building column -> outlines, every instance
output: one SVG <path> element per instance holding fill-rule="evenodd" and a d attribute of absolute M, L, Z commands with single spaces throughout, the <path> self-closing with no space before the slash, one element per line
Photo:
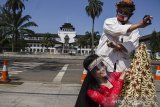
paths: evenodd
<path fill-rule="evenodd" d="M 81 48 L 80 53 L 82 56 L 82 50 Z"/>
<path fill-rule="evenodd" d="M 55 54 L 55 49 L 53 49 L 53 53 Z"/>

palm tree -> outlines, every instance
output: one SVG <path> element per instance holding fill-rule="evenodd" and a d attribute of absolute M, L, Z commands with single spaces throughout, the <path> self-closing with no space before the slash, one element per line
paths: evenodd
<path fill-rule="evenodd" d="M 29 15 L 22 16 L 22 11 L 20 11 L 16 14 L 12 14 L 10 11 L 3 7 L 1 10 L 2 11 L 2 15 L 0 17 L 0 29 L 3 28 L 5 29 L 5 31 L 4 35 L 10 37 L 8 38 L 12 38 L 12 52 L 13 52 L 16 45 L 17 40 L 23 38 L 24 34 L 30 34 L 30 35 L 34 34 L 34 31 L 33 31 L 27 28 L 34 26 L 38 26 L 37 25 L 35 22 L 29 21 L 31 18 L 31 16 Z"/>
<path fill-rule="evenodd" d="M 2 53 L 5 48 L 10 46 L 9 43 L 10 41 L 2 35 L 0 35 L 0 53 L 1 51 Z"/>
<path fill-rule="evenodd" d="M 16 9 L 17 10 L 23 11 L 21 10 L 25 9 L 25 6 L 23 2 L 24 1 L 28 1 L 29 0 L 25 0 L 21 1 L 23 0 L 7 0 L 7 3 L 6 1 L 5 6 L 15 14 L 16 13 Z"/>
<path fill-rule="evenodd" d="M 51 35 L 52 34 L 47 33 L 46 34 L 42 42 L 42 46 L 45 46 L 47 49 L 47 53 L 48 51 L 49 46 L 50 47 L 54 47 L 55 43 L 55 41 Z"/>
<path fill-rule="evenodd" d="M 92 19 L 92 41 L 91 54 L 95 53 L 94 52 L 94 33 L 93 35 L 94 31 L 94 27 L 95 17 L 99 17 L 102 11 L 103 2 L 102 2 L 99 0 L 88 0 L 88 4 L 89 3 L 85 8 L 86 11 L 89 17 L 90 16 Z"/>

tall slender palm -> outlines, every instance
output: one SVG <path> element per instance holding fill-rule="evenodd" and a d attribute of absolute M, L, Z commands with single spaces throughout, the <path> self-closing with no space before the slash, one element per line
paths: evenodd
<path fill-rule="evenodd" d="M 94 52 L 94 27 L 95 17 L 99 17 L 102 11 L 103 2 L 100 1 L 102 0 L 88 0 L 88 4 L 89 3 L 86 7 L 85 9 L 89 17 L 90 16 L 92 19 L 92 45 L 91 50 L 92 48 L 91 53 L 92 55 Z"/>
<path fill-rule="evenodd" d="M 2 15 L 0 17 L 0 28 L 4 28 L 5 30 L 5 31 L 4 35 L 6 36 L 10 36 L 8 37 L 12 38 L 12 51 L 14 51 L 14 47 L 16 46 L 16 43 L 18 39 L 23 38 L 23 35 L 26 34 L 34 34 L 34 31 L 30 30 L 29 27 L 36 26 L 38 25 L 35 22 L 29 21 L 31 18 L 32 17 L 28 15 L 22 16 L 22 11 L 20 11 L 16 14 L 13 14 L 8 10 L 4 8 L 2 8 Z"/>
<path fill-rule="evenodd" d="M 14 14 L 16 13 L 16 9 L 17 10 L 23 11 L 21 10 L 25 9 L 25 6 L 23 2 L 24 1 L 28 1 L 29 0 L 25 0 L 21 1 L 23 0 L 7 0 L 5 4 L 5 5 L 10 11 L 11 9 Z"/>

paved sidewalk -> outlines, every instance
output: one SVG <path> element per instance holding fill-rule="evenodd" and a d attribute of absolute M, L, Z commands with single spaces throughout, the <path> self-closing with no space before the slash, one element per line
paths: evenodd
<path fill-rule="evenodd" d="M 77 98 L 81 85 L 79 84 L 63 84 L 45 83 L 38 83 L 26 82 L 21 85 L 18 85 L 0 84 L 0 107 L 74 107 L 75 102 Z"/>
<path fill-rule="evenodd" d="M 0 84 L 0 107 L 74 107 L 81 85 L 79 84 L 57 84 L 49 82 L 49 83 L 30 82 L 24 82 L 23 84 L 19 85 L 4 84 Z M 157 98 L 160 105 L 160 81 L 156 81 Z"/>
<path fill-rule="evenodd" d="M 159 106 L 160 107 L 160 80 L 156 80 L 155 82 L 156 88 L 157 95 L 156 93 L 157 97 L 157 98 Z"/>
<path fill-rule="evenodd" d="M 87 56 L 83 55 L 69 55 L 55 54 L 19 54 L 15 53 L 14 55 L 11 51 L 10 55 L 9 53 L 4 54 L 0 54 L 0 57 L 9 58 L 9 57 L 20 58 L 51 58 L 66 59 L 83 59 Z"/>

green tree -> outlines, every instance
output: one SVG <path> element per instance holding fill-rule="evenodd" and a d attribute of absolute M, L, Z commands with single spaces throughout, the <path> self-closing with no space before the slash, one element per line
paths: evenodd
<path fill-rule="evenodd" d="M 4 27 L 0 26 L 0 52 L 4 52 L 3 51 L 5 47 L 9 47 L 9 42 L 8 37 L 7 39 L 4 35 L 5 31 Z M 0 10 L 0 21 L 1 19 L 2 14 Z"/>
<path fill-rule="evenodd" d="M 88 4 L 89 3 L 85 8 L 86 11 L 89 17 L 90 16 L 92 19 L 92 39 L 91 54 L 95 53 L 94 52 L 94 29 L 95 17 L 99 17 L 102 11 L 103 2 L 102 2 L 99 0 L 88 0 Z"/>
<path fill-rule="evenodd" d="M 90 45 L 88 46 L 92 47 L 92 33 L 87 31 L 86 33 L 85 31 L 85 35 L 84 38 L 86 42 L 86 45 Z"/>
<path fill-rule="evenodd" d="M 79 38 L 78 39 L 76 43 L 77 43 L 80 47 L 85 46 L 88 44 L 86 38 L 85 37 L 81 37 Z"/>
<path fill-rule="evenodd" d="M 158 33 L 155 31 L 153 31 L 151 35 L 150 41 L 150 45 L 153 57 L 154 58 L 155 53 L 160 51 L 160 37 L 159 33 Z"/>
<path fill-rule="evenodd" d="M 91 48 L 92 44 L 92 33 L 87 31 L 85 34 L 85 40 L 86 40 L 88 44 L 86 45 L 89 45 Z M 99 32 L 97 31 L 93 33 L 94 41 L 94 46 L 97 46 L 99 42 L 100 36 Z"/>
<path fill-rule="evenodd" d="M 36 26 L 38 25 L 35 22 L 29 21 L 31 18 L 31 16 L 29 15 L 22 16 L 22 11 L 20 11 L 16 14 L 12 14 L 9 10 L 4 7 L 2 9 L 1 7 L 2 15 L 0 17 L 0 29 L 3 28 L 5 29 L 4 35 L 7 36 L 9 37 L 7 38 L 12 38 L 12 52 L 14 52 L 14 49 L 16 45 L 18 39 L 24 38 L 22 37 L 26 34 L 30 34 L 30 35 L 34 34 L 34 31 L 29 29 L 29 27 Z"/>
<path fill-rule="evenodd" d="M 97 31 L 98 32 L 94 32 L 94 36 L 95 40 L 94 42 L 94 46 L 98 46 L 100 37 L 100 33 Z"/>
<path fill-rule="evenodd" d="M 50 47 L 54 47 L 55 46 L 55 42 L 54 38 L 51 34 L 47 33 L 46 32 L 45 36 L 42 41 L 42 46 L 46 47 L 47 49 L 47 53 L 48 51 L 49 46 Z"/>
<path fill-rule="evenodd" d="M 8 38 L 6 38 L 2 35 L 0 35 L 0 52 L 3 52 L 3 50 L 6 50 L 6 47 L 10 47 L 10 42 Z"/>
<path fill-rule="evenodd" d="M 7 0 L 5 4 L 5 6 L 15 14 L 16 14 L 17 9 L 19 11 L 23 11 L 21 10 L 25 9 L 25 6 L 23 2 L 24 1 L 28 1 L 29 0 L 25 0 L 21 1 L 23 0 Z"/>
<path fill-rule="evenodd" d="M 87 46 L 91 47 L 92 45 L 92 40 L 91 36 L 92 38 L 92 33 L 87 31 L 86 33 L 85 31 L 85 35 L 79 38 L 78 38 L 76 42 L 79 47 L 80 45 L 80 48 L 86 46 Z M 97 46 L 99 42 L 100 36 L 98 31 L 93 33 L 94 34 L 95 42 L 94 40 L 94 45 Z"/>

